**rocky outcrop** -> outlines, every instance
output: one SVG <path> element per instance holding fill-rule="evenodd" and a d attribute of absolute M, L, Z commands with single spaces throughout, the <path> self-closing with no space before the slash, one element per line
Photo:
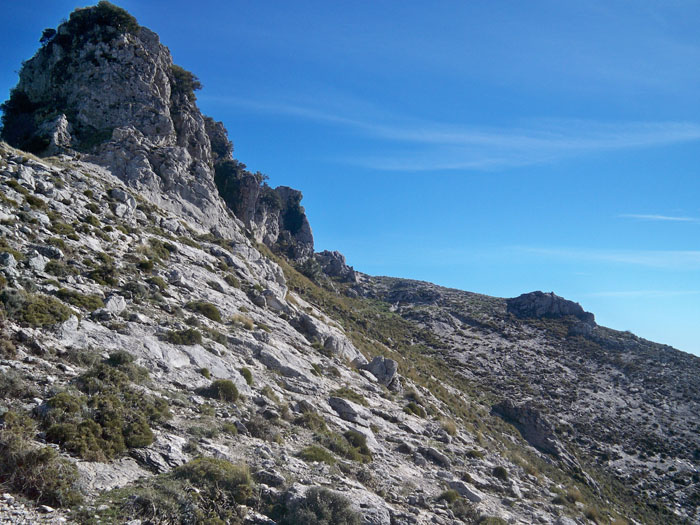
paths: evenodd
<path fill-rule="evenodd" d="M 254 173 L 247 170 L 245 165 L 232 158 L 221 157 L 216 163 L 215 181 L 219 192 L 226 203 L 243 222 L 257 242 L 262 243 L 296 261 L 306 261 L 313 253 L 313 237 L 310 225 L 301 204 L 302 196 L 300 191 L 284 186 L 280 186 L 274 189 L 267 185 L 265 176 L 258 172 Z"/>
<path fill-rule="evenodd" d="M 590 326 L 595 326 L 594 314 L 584 311 L 580 304 L 567 300 L 552 293 L 544 293 L 540 291 L 536 291 L 520 295 L 516 298 L 508 299 L 507 302 L 508 311 L 519 317 L 552 318 L 559 318 L 567 316 L 572 316 L 577 318 Z"/>
<path fill-rule="evenodd" d="M 341 282 L 358 283 L 358 276 L 353 267 L 346 264 L 346 260 L 344 255 L 337 251 L 325 251 L 314 254 L 314 258 L 319 264 L 323 272 L 330 277 L 339 279 Z"/>
<path fill-rule="evenodd" d="M 49 37 L 34 57 L 23 64 L 19 81 L 4 109 L 2 138 L 14 146 L 43 155 L 80 152 L 88 159 L 106 167 L 151 203 L 180 216 L 192 217 L 202 228 L 231 239 L 239 236 L 239 228 L 219 196 L 253 234 L 256 240 L 296 260 L 304 260 L 313 254 L 313 236 L 301 202 L 301 192 L 283 186 L 273 189 L 264 184 L 262 174 L 246 172 L 244 165 L 232 159 L 233 146 L 222 123 L 202 115 L 195 102 L 194 91 L 202 86 L 193 74 L 174 64 L 169 51 L 154 32 L 141 26 L 124 11 L 103 2 L 95 7 L 78 10 Z"/>
<path fill-rule="evenodd" d="M 394 360 L 381 356 L 377 356 L 369 363 L 361 366 L 360 368 L 368 371 L 377 378 L 378 382 L 393 391 L 401 391 L 401 385 L 400 378 L 398 374 L 398 363 Z"/>

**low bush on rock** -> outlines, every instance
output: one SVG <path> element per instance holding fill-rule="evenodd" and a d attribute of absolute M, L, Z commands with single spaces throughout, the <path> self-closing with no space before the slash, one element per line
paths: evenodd
<path fill-rule="evenodd" d="M 310 445 L 299 452 L 298 456 L 305 461 L 310 462 L 322 462 L 333 466 L 337 461 L 333 454 L 325 448 L 317 445 Z"/>
<path fill-rule="evenodd" d="M 88 295 L 82 294 L 76 291 L 63 288 L 60 288 L 56 294 L 58 298 L 72 305 L 89 311 L 93 311 L 104 306 L 103 300 L 98 295 Z"/>
<path fill-rule="evenodd" d="M 204 316 L 213 321 L 221 323 L 222 319 L 221 314 L 219 310 L 214 304 L 204 301 L 193 301 L 186 304 L 186 308 L 192 311 L 200 314 Z"/>
<path fill-rule="evenodd" d="M 0 300 L 8 317 L 24 325 L 40 327 L 54 325 L 65 321 L 74 313 L 71 309 L 67 307 L 60 301 L 53 297 L 41 294 L 32 294 L 19 290 L 7 288 L 0 291 Z"/>
<path fill-rule="evenodd" d="M 199 457 L 167 473 L 141 480 L 132 485 L 106 493 L 100 501 L 106 502 L 97 513 L 97 517 L 111 523 L 124 523 L 130 520 L 140 519 L 145 523 L 172 523 L 218 525 L 222 524 L 242 525 L 246 510 L 242 505 L 253 506 L 256 502 L 254 494 L 254 485 L 247 466 L 234 464 L 222 459 L 207 457 Z M 95 518 L 85 515 L 85 522 Z"/>
<path fill-rule="evenodd" d="M 241 376 L 242 375 L 243 376 L 249 386 L 253 386 L 253 378 L 252 373 L 249 368 L 244 367 L 240 369 Z"/>
<path fill-rule="evenodd" d="M 172 330 L 167 332 L 165 339 L 172 344 L 189 345 L 202 344 L 202 334 L 195 329 L 183 329 L 185 330 L 174 331 Z"/>
<path fill-rule="evenodd" d="M 344 398 L 364 406 L 369 406 L 364 396 L 347 387 L 342 387 L 331 392 L 330 395 L 337 397 Z"/>
<path fill-rule="evenodd" d="M 231 380 L 223 379 L 219 379 L 212 382 L 210 386 L 199 391 L 200 393 L 209 397 L 223 401 L 235 402 L 238 398 L 239 394 L 237 387 Z"/>
<path fill-rule="evenodd" d="M 280 520 L 280 525 L 360 525 L 362 521 L 360 514 L 353 510 L 348 499 L 337 493 L 324 488 L 315 487 L 308 490 L 304 498 L 292 503 L 285 513 L 284 517 Z"/>
<path fill-rule="evenodd" d="M 4 486 L 21 493 L 25 496 L 40 503 L 61 507 L 77 505 L 83 500 L 78 488 L 78 472 L 74 465 L 62 458 L 50 447 L 39 447 L 33 444 L 36 431 L 35 422 L 27 416 L 8 411 L 4 416 L 0 434 L 0 482 Z"/>
<path fill-rule="evenodd" d="M 133 363 L 133 357 L 125 352 L 116 352 L 105 361 L 94 366 L 76 380 L 77 391 L 59 393 L 48 400 L 41 415 L 42 424 L 48 441 L 61 445 L 66 451 L 92 461 L 105 461 L 118 456 L 127 449 L 148 446 L 153 442 L 154 436 L 150 425 L 170 418 L 170 413 L 167 402 L 159 398 L 155 398 L 133 388 L 133 382 L 145 380 L 147 372 Z"/>

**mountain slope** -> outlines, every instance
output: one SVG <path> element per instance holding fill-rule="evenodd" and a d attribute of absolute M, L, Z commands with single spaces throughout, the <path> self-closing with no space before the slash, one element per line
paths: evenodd
<path fill-rule="evenodd" d="M 529 294 L 509 301 L 401 279 L 367 276 L 354 271 L 336 251 L 313 254 L 313 237 L 296 189 L 267 187 L 263 178 L 235 160 L 224 126 L 198 112 L 195 100 L 196 76 L 177 67 L 155 34 L 106 1 L 76 11 L 22 68 L 19 82 L 4 110 L 0 164 L 0 306 L 2 310 L 0 480 L 12 494 L 0 503 L 2 519 L 51 522 L 59 517 L 82 523 L 317 523 L 324 507 L 332 523 L 626 523 L 681 523 L 698 521 L 698 358 L 600 326 L 577 305 L 548 294 Z M 19 507 L 20 498 L 61 509 Z"/>

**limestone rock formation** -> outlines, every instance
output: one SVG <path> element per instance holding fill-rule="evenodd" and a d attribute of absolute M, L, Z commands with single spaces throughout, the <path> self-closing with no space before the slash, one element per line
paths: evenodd
<path fill-rule="evenodd" d="M 539 318 L 543 317 L 554 318 L 558 318 L 566 316 L 572 316 L 579 319 L 589 326 L 595 326 L 595 319 L 593 313 L 585 312 L 581 306 L 577 303 L 567 300 L 552 293 L 546 293 L 539 291 L 535 291 L 507 300 L 508 310 L 515 315 L 519 317 L 532 317 Z"/>

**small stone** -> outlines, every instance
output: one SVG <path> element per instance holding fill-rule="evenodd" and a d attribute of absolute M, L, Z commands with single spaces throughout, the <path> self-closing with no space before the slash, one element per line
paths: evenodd
<path fill-rule="evenodd" d="M 55 510 L 51 507 L 47 505 L 40 505 L 38 508 L 40 512 L 45 513 L 53 513 L 54 511 Z"/>

